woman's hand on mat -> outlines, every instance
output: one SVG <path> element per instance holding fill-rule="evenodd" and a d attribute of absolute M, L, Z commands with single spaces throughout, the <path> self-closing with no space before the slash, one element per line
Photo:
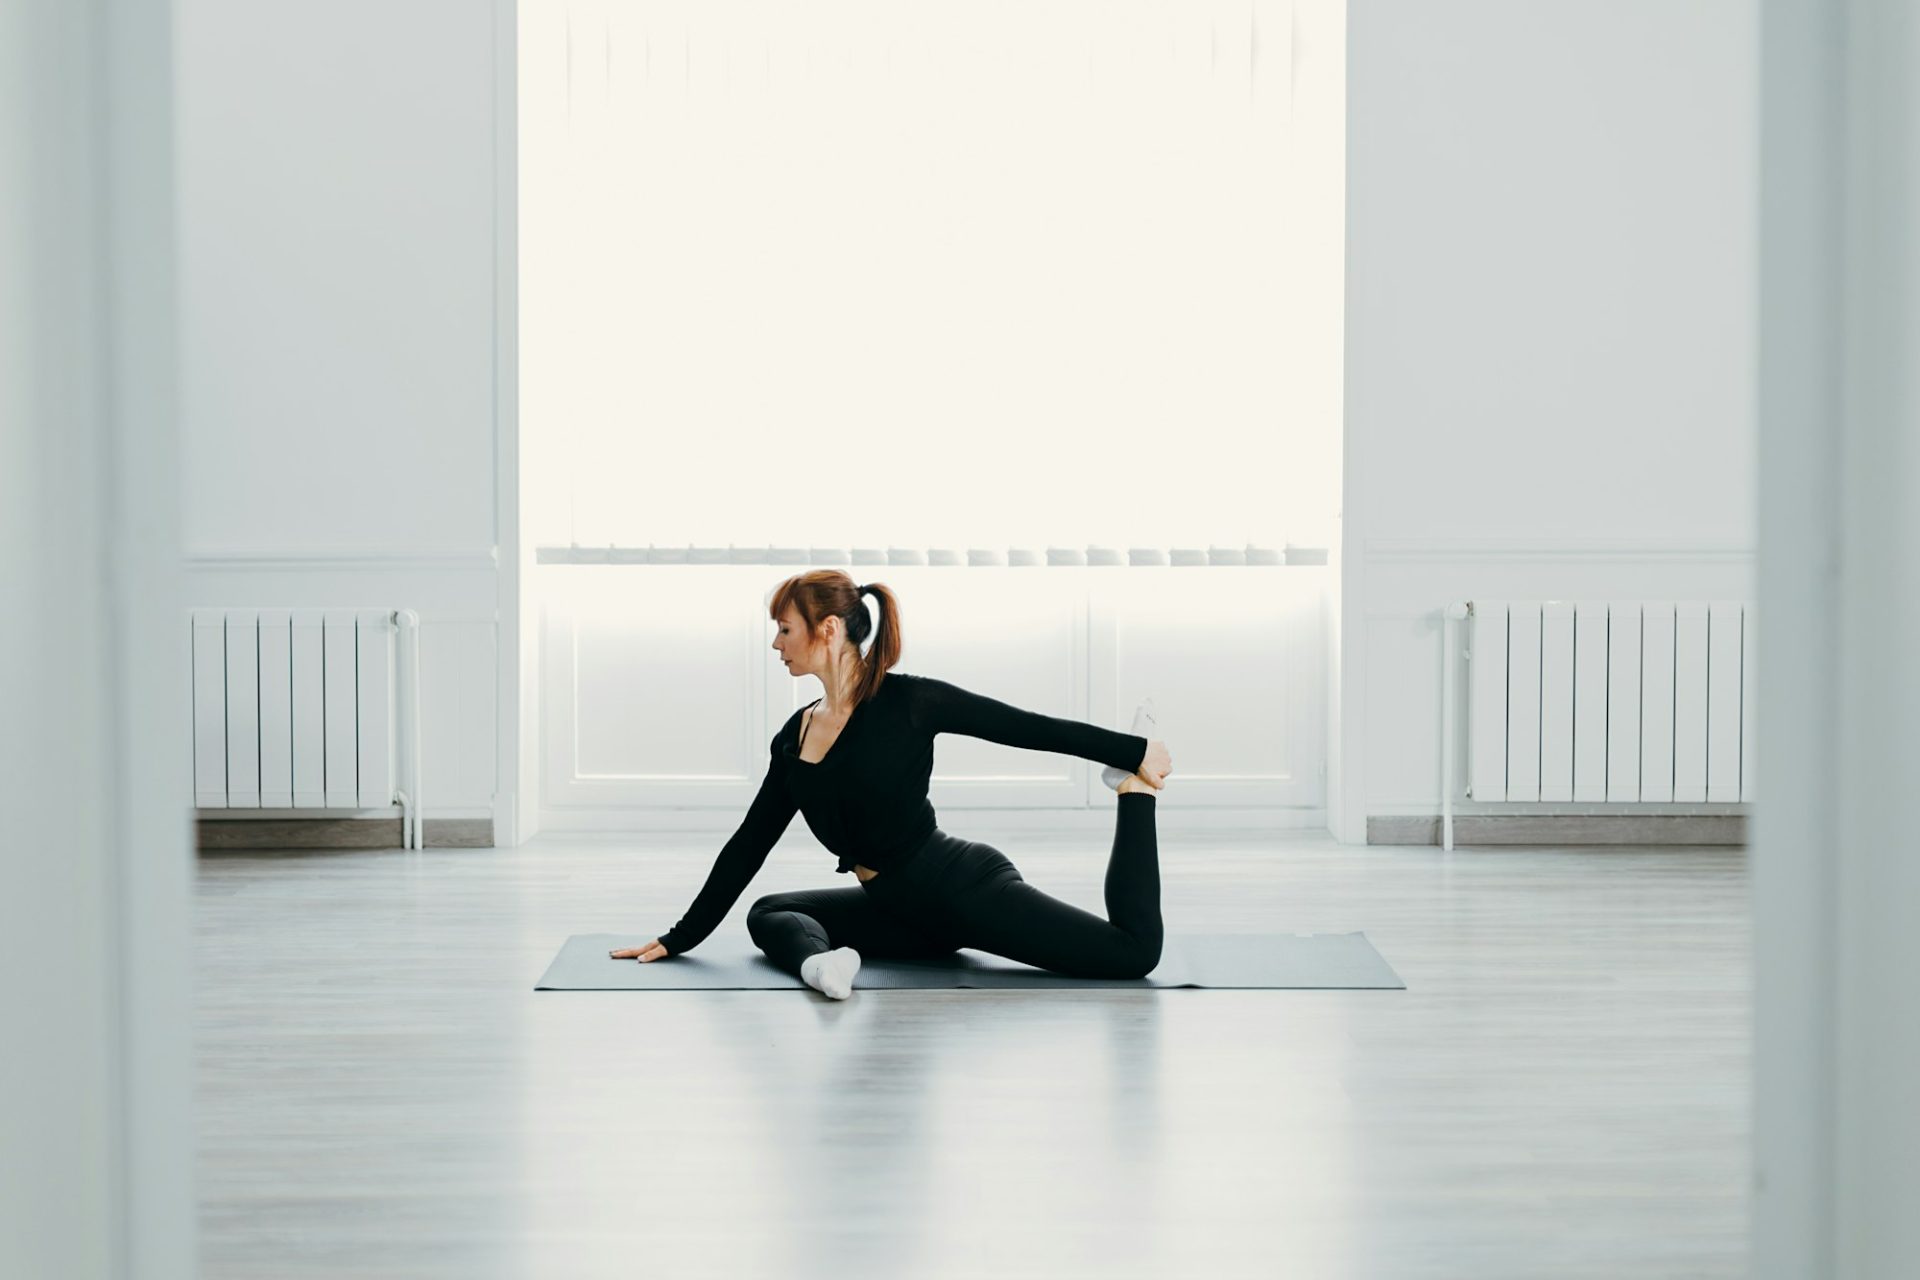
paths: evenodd
<path fill-rule="evenodd" d="M 1151 740 L 1139 768 L 1135 772 L 1156 788 L 1164 787 L 1166 778 L 1171 772 L 1171 756 L 1165 743 L 1159 740 Z"/>
<path fill-rule="evenodd" d="M 636 958 L 642 962 L 649 962 L 666 956 L 668 952 L 657 939 L 637 948 L 620 949 L 609 952 L 612 957 L 618 959 Z"/>

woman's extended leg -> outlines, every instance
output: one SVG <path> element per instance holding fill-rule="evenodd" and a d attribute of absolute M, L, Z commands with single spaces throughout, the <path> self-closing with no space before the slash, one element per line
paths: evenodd
<path fill-rule="evenodd" d="M 1109 920 L 1054 898 L 1027 883 L 1009 863 L 1007 874 L 996 877 L 974 892 L 962 894 L 953 905 L 963 945 L 1071 976 L 1132 978 L 1145 976 L 1159 963 L 1163 942 L 1154 794 L 1147 790 L 1119 794 L 1115 836 L 1104 885 Z"/>
<path fill-rule="evenodd" d="M 801 962 L 809 955 L 848 945 L 867 957 L 929 957 L 952 954 L 958 944 L 930 932 L 916 932 L 905 922 L 882 912 L 863 887 L 782 892 L 757 899 L 747 914 L 748 932 L 757 946 L 779 967 L 798 976 Z"/>

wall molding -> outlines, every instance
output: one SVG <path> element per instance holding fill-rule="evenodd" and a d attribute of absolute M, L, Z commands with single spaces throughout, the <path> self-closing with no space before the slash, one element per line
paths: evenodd
<path fill-rule="evenodd" d="M 1727 541 L 1680 541 L 1660 539 L 1574 539 L 1560 540 L 1520 538 L 1421 539 L 1385 538 L 1365 540 L 1365 556 L 1374 562 L 1478 561 L 1566 563 L 1623 562 L 1658 560 L 1705 562 L 1751 563 L 1756 559 L 1756 549 L 1750 544 Z"/>
<path fill-rule="evenodd" d="M 423 628 L 429 624 L 448 625 L 497 626 L 500 620 L 496 614 L 475 612 L 467 613 L 415 608 L 414 612 Z M 259 609 L 317 608 L 328 611 L 347 612 L 390 609 L 396 606 L 389 602 L 363 605 L 295 605 L 286 603 L 242 606 L 222 605 L 198 605 L 193 607 L 211 610 L 226 610 L 234 612 L 247 612 Z"/>
<path fill-rule="evenodd" d="M 188 571 L 395 572 L 498 571 L 496 550 L 453 552 L 425 549 L 202 549 L 187 549 L 182 560 Z"/>

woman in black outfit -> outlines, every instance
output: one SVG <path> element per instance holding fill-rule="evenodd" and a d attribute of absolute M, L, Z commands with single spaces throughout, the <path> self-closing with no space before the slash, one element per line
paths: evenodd
<path fill-rule="evenodd" d="M 1068 975 L 1140 978 L 1157 965 L 1163 941 L 1154 811 L 1157 794 L 1171 771 L 1171 756 L 1153 732 L 1151 704 L 1143 703 L 1128 734 L 1027 711 L 933 678 L 889 671 L 902 650 L 898 601 L 885 584 L 856 585 L 843 571 L 817 570 L 786 579 L 770 598 L 770 615 L 780 624 L 773 645 L 792 674 L 818 676 L 829 693 L 791 716 L 771 740 L 768 770 L 739 828 L 724 846 L 692 906 L 674 927 L 645 946 L 610 953 L 644 962 L 684 953 L 708 936 L 753 877 L 797 810 L 858 887 L 777 893 L 756 900 L 748 912 L 749 934 L 771 960 L 832 998 L 846 998 L 862 956 L 932 957 L 969 947 Z M 1119 792 L 1115 837 L 1105 881 L 1107 920 L 1035 889 L 999 850 L 940 831 L 928 796 L 935 734 L 952 731 L 1017 747 L 1058 752 L 1105 763 L 1103 778 Z M 861 597 L 876 596 L 877 630 Z"/>

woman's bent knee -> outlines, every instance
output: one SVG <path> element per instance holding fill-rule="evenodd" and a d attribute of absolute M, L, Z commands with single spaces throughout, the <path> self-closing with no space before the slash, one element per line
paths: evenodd
<path fill-rule="evenodd" d="M 1135 953 L 1129 958 L 1121 977 L 1130 978 L 1144 978 L 1157 968 L 1162 954 L 1162 945 L 1158 939 L 1148 944 L 1143 944 L 1135 948 Z"/>
<path fill-rule="evenodd" d="M 761 931 L 767 924 L 771 916 L 779 912 L 791 909 L 791 904 L 786 901 L 782 895 L 775 894 L 760 897 L 751 904 L 746 914 L 746 922 L 750 935 L 758 940 Z"/>
<path fill-rule="evenodd" d="M 795 909 L 791 900 L 791 896 L 782 892 L 759 897 L 749 906 L 748 913 L 749 918 L 768 915 L 775 912 Z"/>
<path fill-rule="evenodd" d="M 1150 945 L 1136 944 L 1107 949 L 1096 958 L 1081 957 L 1071 961 L 1040 961 L 1038 965 L 1069 976 L 1107 980 L 1128 980 L 1144 978 L 1157 968 L 1161 957 L 1161 949 L 1158 943 Z"/>

